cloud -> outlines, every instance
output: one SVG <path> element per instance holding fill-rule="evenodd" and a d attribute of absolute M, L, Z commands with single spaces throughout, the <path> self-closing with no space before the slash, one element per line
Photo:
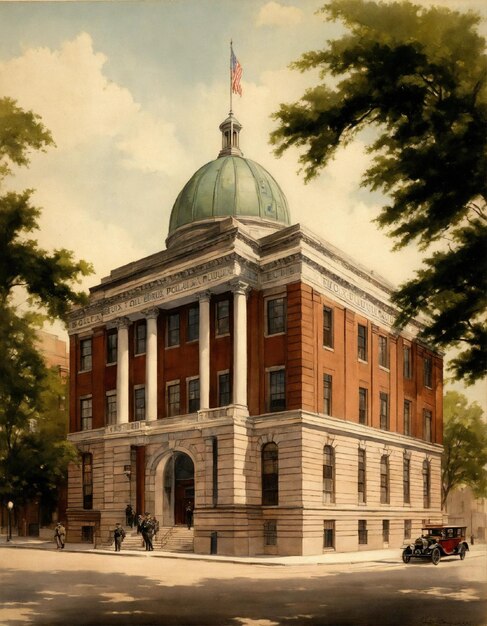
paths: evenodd
<path fill-rule="evenodd" d="M 255 23 L 257 27 L 268 26 L 285 27 L 294 26 L 303 20 L 303 13 L 301 9 L 293 6 L 284 6 L 276 2 L 272 1 L 262 6 L 256 18 Z"/>

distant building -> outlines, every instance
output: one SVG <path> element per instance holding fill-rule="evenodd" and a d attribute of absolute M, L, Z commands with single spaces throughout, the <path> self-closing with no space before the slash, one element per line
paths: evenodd
<path fill-rule="evenodd" d="M 200 553 L 301 555 L 396 546 L 418 533 L 424 522 L 441 523 L 440 461 L 442 450 L 442 356 L 416 340 L 419 324 L 413 321 L 400 335 L 392 328 L 395 312 L 390 303 L 392 286 L 307 229 L 291 223 L 286 197 L 275 180 L 261 165 L 243 157 L 239 147 L 240 125 L 231 114 L 221 125 L 222 145 L 218 158 L 200 168 L 182 189 L 172 209 L 166 250 L 114 270 L 91 291 L 89 305 L 72 310 L 69 320 L 71 372 L 70 440 L 79 448 L 81 463 L 70 468 L 67 517 L 69 541 L 108 540 L 115 523 L 124 519 L 125 504 L 155 514 L 163 527 L 161 535 L 184 523 L 186 504 L 194 506 L 194 550 Z"/>
<path fill-rule="evenodd" d="M 43 331 L 37 331 L 38 344 L 38 348 L 42 355 L 48 367 L 58 367 L 60 372 L 63 376 L 67 376 L 69 372 L 69 357 L 67 349 L 67 342 L 59 338 L 57 335 Z"/>
<path fill-rule="evenodd" d="M 462 487 L 451 492 L 447 499 L 446 506 L 446 510 L 448 514 L 448 523 L 466 526 L 468 538 L 473 536 L 474 541 L 484 543 L 486 539 L 487 517 L 487 499 L 483 498 L 476 498 L 470 487 Z"/>

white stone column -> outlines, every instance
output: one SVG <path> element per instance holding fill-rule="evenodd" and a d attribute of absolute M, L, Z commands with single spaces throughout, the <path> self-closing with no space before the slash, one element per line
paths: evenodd
<path fill-rule="evenodd" d="M 233 371 L 233 404 L 248 407 L 247 392 L 247 295 L 248 286 L 242 282 L 238 282 L 233 286 L 234 298 L 234 313 L 233 344 L 234 348 Z"/>
<path fill-rule="evenodd" d="M 117 319 L 118 336 L 117 341 L 117 424 L 121 424 L 128 423 L 129 419 L 129 354 L 128 331 L 130 320 L 125 317 Z"/>
<path fill-rule="evenodd" d="M 200 410 L 204 410 L 209 408 L 210 376 L 210 291 L 205 291 L 199 295 L 199 368 L 200 390 Z"/>
<path fill-rule="evenodd" d="M 143 312 L 147 320 L 146 362 L 146 399 L 147 403 L 146 410 L 146 421 L 153 421 L 157 419 L 157 327 L 157 318 L 160 311 L 156 307 Z"/>

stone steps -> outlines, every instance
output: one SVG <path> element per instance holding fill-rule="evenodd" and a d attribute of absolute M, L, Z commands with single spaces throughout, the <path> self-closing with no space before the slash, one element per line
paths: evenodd
<path fill-rule="evenodd" d="M 153 541 L 154 550 L 160 551 L 181 552 L 194 552 L 194 533 L 193 529 L 188 529 L 184 526 L 175 526 L 173 527 L 161 527 Z M 125 528 L 126 536 L 122 544 L 122 550 L 134 550 L 145 551 L 145 547 L 141 533 L 137 535 L 136 530 L 130 528 Z M 113 541 L 102 546 L 106 548 L 114 548 Z"/>

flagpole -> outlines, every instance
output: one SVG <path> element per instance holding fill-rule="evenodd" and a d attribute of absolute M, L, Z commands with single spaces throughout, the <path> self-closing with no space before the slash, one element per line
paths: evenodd
<path fill-rule="evenodd" d="M 232 66 L 232 39 L 230 42 L 230 90 L 230 115 L 232 115 Z"/>

